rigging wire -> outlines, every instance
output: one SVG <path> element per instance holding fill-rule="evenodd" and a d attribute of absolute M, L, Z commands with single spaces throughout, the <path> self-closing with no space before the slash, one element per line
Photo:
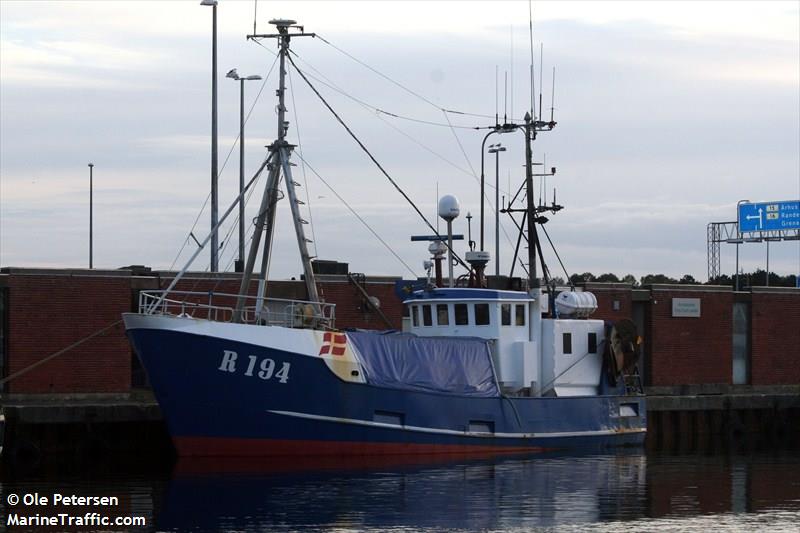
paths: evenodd
<path fill-rule="evenodd" d="M 454 128 L 449 119 L 447 113 L 443 110 L 443 114 L 458 145 L 462 153 L 470 168 L 472 175 L 477 178 L 477 175 L 473 166 L 460 140 L 460 139 L 456 133 Z M 490 127 L 489 129 L 494 129 Z"/>
<path fill-rule="evenodd" d="M 264 167 L 266 163 L 262 163 L 257 173 L 248 185 L 247 195 L 244 202 L 247 203 L 255 190 L 255 186 L 260 178 Z M 231 234 L 237 226 L 238 218 L 238 211 L 234 222 L 230 227 L 222 242 L 219 255 L 222 256 L 228 248 Z M 194 282 L 188 292 L 193 292 L 202 281 L 206 281 L 204 277 L 194 278 Z M 252 238 L 251 234 L 255 226 L 251 224 L 247 231 L 246 242 Z M 217 276 L 217 281 L 209 291 L 215 291 L 223 279 Z M 233 258 L 228 260 L 223 271 L 227 271 L 231 266 Z M 209 273 L 210 264 L 207 264 L 201 273 Z M 186 294 L 182 301 L 187 302 L 191 294 Z"/>
<path fill-rule="evenodd" d="M 469 129 L 494 129 L 494 126 L 482 127 L 470 127 L 453 125 L 448 116 L 448 110 L 440 108 L 448 124 L 439 123 L 411 118 L 384 111 L 351 95 L 337 85 L 315 67 L 292 50 L 289 52 L 320 76 L 307 75 L 329 88 L 361 105 L 365 108 L 376 112 L 376 116 L 388 125 L 428 151 L 462 172 L 473 177 L 478 183 L 480 180 L 454 128 Z M 463 169 L 421 143 L 387 121 L 381 118 L 381 114 L 416 122 L 432 125 L 442 126 L 450 128 L 462 154 L 470 167 L 470 171 Z M 514 245 L 505 226 L 501 223 L 501 230 L 508 244 Z M 493 210 L 499 209 L 499 206 L 494 206 L 489 197 L 484 194 L 484 199 Z M 495 188 L 490 182 L 489 187 Z"/>
<path fill-rule="evenodd" d="M 446 112 L 444 113 L 445 119 L 449 123 L 445 125 L 450 128 L 460 149 L 462 154 L 470 167 L 470 170 L 465 169 L 443 156 L 405 132 L 381 116 L 381 110 L 351 95 L 336 85 L 326 76 L 306 60 L 294 52 L 290 51 L 297 58 L 323 78 L 321 81 L 317 76 L 309 75 L 311 77 L 335 91 L 361 105 L 364 109 L 376 111 L 375 116 L 387 125 L 419 146 L 448 164 L 463 173 L 473 178 L 478 182 L 480 181 L 463 146 Z M 514 245 L 504 224 L 501 223 L 501 230 L 505 238 L 509 245 Z M 492 203 L 488 195 L 484 195 L 486 201 L 493 210 L 499 208 Z M 490 183 L 488 183 L 489 188 L 496 188 Z M 398 115 L 391 114 L 393 117 Z M 491 129 L 491 127 L 484 129 Z"/>
<path fill-rule="evenodd" d="M 491 119 L 496 117 L 487 114 L 475 113 L 445 108 L 440 106 L 426 97 L 416 92 L 385 74 L 339 47 L 335 45 L 317 33 L 316 37 L 326 44 L 389 82 L 403 90 L 437 109 L 446 113 L 483 118 L 487 118 Z M 515 119 L 511 118 L 512 122 L 516 120 L 521 122 L 523 119 Z"/>
<path fill-rule="evenodd" d="M 301 157 L 301 168 L 302 172 L 306 197 L 307 208 L 314 249 L 314 257 L 318 256 L 317 242 L 311 207 L 310 192 L 309 192 L 305 161 Z M 292 111 L 295 122 L 295 129 L 297 133 L 298 143 L 298 149 L 302 151 L 302 145 L 300 133 L 299 118 L 298 119 L 297 109 L 291 74 L 291 70 L 287 72 L 288 76 L 290 92 L 292 100 Z"/>
<path fill-rule="evenodd" d="M 435 235 L 440 236 L 433 225 L 428 220 L 412 200 L 389 174 L 337 113 L 333 109 L 305 75 L 303 71 L 299 69 L 290 55 L 287 58 L 298 73 L 322 102 L 325 106 L 334 116 L 372 161 L 395 188 L 406 200 L 425 223 L 434 233 Z M 442 241 L 450 250 L 454 258 L 465 268 L 470 268 L 446 242 Z"/>
<path fill-rule="evenodd" d="M 323 42 L 371 71 L 386 80 L 437 109 L 445 110 L 432 101 L 386 75 L 359 59 L 317 34 L 317 37 Z"/>
<path fill-rule="evenodd" d="M 259 39 L 255 38 L 252 38 L 251 41 L 252 42 L 259 46 L 263 48 L 272 55 L 276 58 L 280 57 L 274 52 L 267 47 L 262 44 Z"/>
<path fill-rule="evenodd" d="M 574 285 L 558 253 L 556 248 L 547 231 L 542 224 L 542 229 L 549 243 L 565 274 L 566 281 L 572 289 L 574 289 Z"/>
<path fill-rule="evenodd" d="M 480 179 L 477 174 L 455 130 L 451 128 L 451 131 L 462 153 L 470 168 L 472 177 L 479 183 Z M 514 245 L 505 227 L 501 221 L 500 228 L 509 245 Z M 484 199 L 489 206 L 495 212 L 500 209 L 500 206 L 495 206 L 485 192 L 484 194 Z M 444 115 L 446 120 L 450 123 L 449 117 L 445 111 Z M 489 184 L 489 188 L 496 188 L 490 184 Z M 499 258 L 495 258 L 495 261 L 499 261 Z"/>
<path fill-rule="evenodd" d="M 224 243 L 219 255 L 223 255 L 228 247 L 228 245 L 231 240 L 231 235 L 238 226 L 239 218 L 238 212 L 236 216 L 232 222 L 225 236 Z M 253 185 L 247 193 L 245 200 L 245 206 L 248 203 L 252 195 L 255 191 L 255 187 L 260 178 L 260 175 L 253 184 Z M 255 226 L 251 223 L 246 231 L 245 242 L 249 241 L 252 237 L 251 232 Z M 238 250 L 236 250 L 237 253 L 233 255 L 226 265 L 225 270 L 229 269 L 233 262 L 238 256 Z"/>
<path fill-rule="evenodd" d="M 409 134 L 405 132 L 387 120 L 383 118 L 379 114 L 375 116 L 388 126 L 420 147 L 446 163 L 455 169 L 473 178 L 474 174 L 438 153 L 425 144 L 421 142 Z"/>
<path fill-rule="evenodd" d="M 302 154 L 302 150 L 298 149 L 296 152 L 301 160 L 317 177 L 350 211 L 389 251 L 413 276 L 418 277 L 417 273 L 395 252 L 387 242 L 383 240 L 380 236 L 338 192 L 306 161 Z"/>
<path fill-rule="evenodd" d="M 324 79 L 309 73 L 307 75 L 322 84 L 342 95 L 377 113 L 404 120 L 429 125 L 441 127 L 475 130 L 488 129 L 494 129 L 494 126 L 474 126 L 454 125 L 448 121 L 448 123 L 438 122 L 411 117 L 388 111 L 366 102 L 348 93 L 333 83 L 330 79 L 325 76 L 317 69 L 312 66 L 309 62 L 305 60 L 294 51 L 290 49 L 290 53 L 314 71 L 318 73 Z"/>
<path fill-rule="evenodd" d="M 309 68 L 316 72 L 317 76 L 307 73 L 308 76 L 316 80 L 338 93 L 350 99 L 359 104 L 364 108 L 375 112 L 377 117 L 385 124 L 430 153 L 461 172 L 479 181 L 477 174 L 464 150 L 459 138 L 453 130 L 453 128 L 469 129 L 494 129 L 494 126 L 482 127 L 472 127 L 453 125 L 445 114 L 447 124 L 428 121 L 423 121 L 386 112 L 351 95 L 337 85 L 309 62 L 298 55 L 293 50 L 289 52 L 293 54 Z M 383 114 L 417 122 L 421 122 L 450 128 L 454 135 L 457 143 L 471 170 L 461 167 L 411 136 L 381 116 Z M 489 188 L 496 188 L 490 183 L 488 183 Z"/>
<path fill-rule="evenodd" d="M 180 256 L 191 238 L 192 234 L 204 212 L 205 209 L 210 199 L 211 193 L 209 192 L 190 230 L 176 256 L 168 270 L 172 271 Z M 255 107 L 277 62 L 277 55 L 265 78 L 247 114 L 244 122 L 247 123 Z M 239 141 L 239 136 L 238 133 L 217 175 L 218 180 L 224 170 L 233 152 Z"/>
<path fill-rule="evenodd" d="M 458 165 L 419 141 L 383 117 L 381 112 L 371 105 L 351 95 L 339 87 L 331 80 L 309 62 L 290 50 L 293 54 L 309 68 L 316 72 L 322 79 L 308 73 L 309 76 L 362 106 L 364 109 L 375 112 L 375 116 L 385 124 L 430 153 L 464 174 L 472 177 L 476 177 L 474 171 L 471 172 Z M 398 116 L 393 113 L 392 116 Z M 449 126 L 444 124 L 440 124 L 444 126 Z"/>

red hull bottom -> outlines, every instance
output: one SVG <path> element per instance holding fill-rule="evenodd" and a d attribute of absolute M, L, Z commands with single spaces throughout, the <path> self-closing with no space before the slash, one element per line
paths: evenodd
<path fill-rule="evenodd" d="M 548 450 L 539 446 L 521 447 L 469 445 L 355 442 L 329 441 L 218 438 L 204 437 L 175 437 L 173 441 L 180 456 L 215 456 L 236 457 L 279 456 L 352 456 L 387 455 L 431 455 L 440 454 L 463 455 L 543 452 Z"/>

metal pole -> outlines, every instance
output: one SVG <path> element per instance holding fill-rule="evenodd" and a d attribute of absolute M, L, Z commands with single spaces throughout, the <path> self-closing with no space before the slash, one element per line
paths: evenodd
<path fill-rule="evenodd" d="M 218 143 L 217 118 L 217 4 L 212 5 L 213 12 L 212 31 L 212 135 L 211 158 L 211 228 L 212 228 L 210 269 L 212 273 L 218 271 L 218 253 L 219 249 L 217 228 L 218 216 L 218 155 L 217 151 Z"/>
<path fill-rule="evenodd" d="M 499 256 L 500 254 L 499 241 L 499 213 L 500 209 L 499 200 L 499 159 L 500 147 L 497 145 L 495 154 L 496 158 L 496 183 L 495 206 L 495 274 L 498 278 L 500 274 Z"/>
<path fill-rule="evenodd" d="M 93 163 L 89 163 L 90 177 L 90 199 L 89 242 L 89 269 L 93 269 L 93 167 Z"/>
<path fill-rule="evenodd" d="M 449 287 L 454 288 L 453 258 L 453 248 L 452 225 L 452 219 L 447 219 L 448 231 L 448 255 L 449 277 Z"/>
<path fill-rule="evenodd" d="M 540 387 L 543 374 L 543 364 L 541 356 L 542 330 L 541 293 L 539 282 L 537 275 L 536 255 L 537 251 L 536 225 L 537 212 L 534 205 L 534 197 L 532 164 L 532 144 L 535 128 L 530 113 L 526 112 L 524 119 L 525 146 L 526 192 L 527 202 L 526 206 L 528 241 L 529 284 L 528 293 L 532 301 L 529 307 L 529 339 L 534 342 L 534 356 L 538 363 L 538 373 L 540 384 L 532 389 Z M 533 391 L 534 395 L 541 395 L 543 390 Z"/>
<path fill-rule="evenodd" d="M 270 146 L 270 150 L 273 154 L 271 164 L 275 166 L 274 180 L 270 179 L 267 186 L 270 197 L 268 204 L 262 205 L 262 209 L 267 209 L 264 230 L 264 243 L 263 247 L 261 275 L 259 282 L 258 296 L 263 298 L 271 255 L 271 249 L 274 231 L 275 212 L 277 208 L 279 180 L 280 173 L 283 169 L 281 158 L 282 154 L 280 148 L 286 144 L 285 138 L 287 126 L 285 122 L 285 105 L 284 101 L 285 89 L 285 77 L 286 71 L 285 58 L 288 54 L 290 39 L 287 28 L 283 26 L 278 26 L 279 36 L 279 82 L 276 94 L 278 98 L 278 128 L 276 141 Z M 287 187 L 294 186 L 287 183 Z"/>
<path fill-rule="evenodd" d="M 533 131 L 533 126 L 530 114 L 526 112 L 525 118 L 526 154 L 526 158 L 525 162 L 526 168 L 527 210 L 528 250 L 529 274 L 529 290 L 535 291 L 535 298 L 538 306 L 539 295 L 538 291 L 539 287 L 539 283 L 537 275 L 536 254 L 536 242 L 532 237 L 535 231 L 536 213 L 533 197 L 532 151 L 531 146 Z"/>
<path fill-rule="evenodd" d="M 482 142 L 481 149 L 481 169 L 480 192 L 480 208 L 481 206 L 480 215 L 480 250 L 484 252 L 484 214 L 485 182 L 484 162 L 485 148 L 485 143 L 490 135 L 497 132 L 497 130 L 493 130 L 486 134 Z"/>
<path fill-rule="evenodd" d="M 736 246 L 736 263 L 735 284 L 735 291 L 739 291 L 739 244 L 737 241 Z"/>
<path fill-rule="evenodd" d="M 481 169 L 480 192 L 480 250 L 484 252 L 484 204 L 485 174 L 484 169 L 485 143 L 488 137 L 493 132 L 489 132 L 483 139 L 481 149 Z"/>
<path fill-rule="evenodd" d="M 271 153 L 265 164 L 269 169 L 269 175 L 260 206 L 245 269 L 242 278 L 233 321 L 237 323 L 242 322 L 242 314 L 259 247 L 262 235 L 271 236 L 271 230 L 265 231 L 268 210 L 274 203 L 274 191 L 277 187 L 279 175 L 279 169 L 277 149 L 274 145 L 269 148 Z M 262 261 L 262 265 L 266 264 L 268 257 L 269 243 L 265 246 Z M 263 277 L 259 282 L 261 287 Z M 258 294 L 262 294 L 260 288 Z"/>
<path fill-rule="evenodd" d="M 499 143 L 489 145 L 489 153 L 494 155 L 494 211 L 494 275 L 500 277 L 500 152 L 505 152 L 506 148 Z"/>
<path fill-rule="evenodd" d="M 770 241 L 768 239 L 766 242 L 766 285 L 768 288 L 769 284 L 769 271 L 770 273 L 769 264 L 769 245 Z"/>
<path fill-rule="evenodd" d="M 239 182 L 239 190 L 240 194 L 239 203 L 239 244 L 238 259 L 235 270 L 240 273 L 243 269 L 244 263 L 244 251 L 245 229 L 244 225 L 245 211 L 244 198 L 242 194 L 244 186 L 244 156 L 245 152 L 244 147 L 245 142 L 244 133 L 244 86 L 245 80 L 243 77 L 240 81 L 240 135 Z"/>

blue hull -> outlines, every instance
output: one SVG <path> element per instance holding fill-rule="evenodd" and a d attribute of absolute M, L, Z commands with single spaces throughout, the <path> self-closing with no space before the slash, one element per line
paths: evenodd
<path fill-rule="evenodd" d="M 591 449 L 644 443 L 646 418 L 645 399 L 640 396 L 549 397 L 479 397 L 419 391 L 400 390 L 344 381 L 332 373 L 322 358 L 232 340 L 168 329 L 128 328 L 129 337 L 148 374 L 179 455 L 284 455 L 288 454 L 355 455 L 413 453 L 469 453 Z M 232 352 L 242 354 L 235 372 L 227 365 L 224 354 Z M 620 416 L 620 404 L 627 405 L 623 412 L 635 416 Z"/>

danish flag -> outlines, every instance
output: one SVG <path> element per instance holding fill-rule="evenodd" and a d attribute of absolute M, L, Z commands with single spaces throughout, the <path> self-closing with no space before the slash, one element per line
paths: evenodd
<path fill-rule="evenodd" d="M 323 343 L 320 349 L 319 356 L 329 354 L 335 356 L 341 356 L 345 353 L 347 342 L 347 338 L 345 334 L 339 333 L 325 332 L 323 335 Z"/>

